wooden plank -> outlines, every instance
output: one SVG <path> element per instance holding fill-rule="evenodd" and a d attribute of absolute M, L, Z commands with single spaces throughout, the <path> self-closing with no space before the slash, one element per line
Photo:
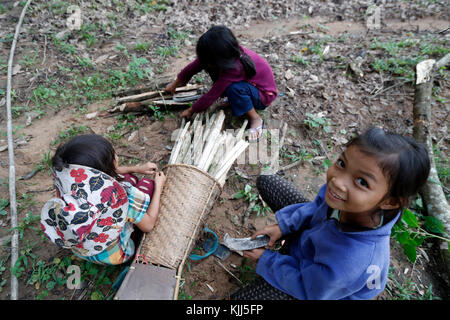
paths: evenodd
<path fill-rule="evenodd" d="M 176 284 L 176 270 L 166 268 L 153 265 L 134 262 L 132 263 L 128 272 L 124 279 L 122 284 L 114 298 L 116 300 L 173 300 Z"/>

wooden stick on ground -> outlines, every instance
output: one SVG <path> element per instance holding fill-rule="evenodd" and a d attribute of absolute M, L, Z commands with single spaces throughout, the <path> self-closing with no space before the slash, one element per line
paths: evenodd
<path fill-rule="evenodd" d="M 8 150 L 9 158 L 9 181 L 10 203 L 11 226 L 13 233 L 11 243 L 11 268 L 13 268 L 18 258 L 19 234 L 17 228 L 18 221 L 17 220 L 16 192 L 15 185 L 15 172 L 14 149 L 12 127 L 11 99 L 12 75 L 12 68 L 15 50 L 22 23 L 28 7 L 32 0 L 28 0 L 24 6 L 15 29 L 15 31 L 8 61 L 6 98 L 7 124 Z M 11 300 L 18 300 L 18 279 L 11 271 Z"/>

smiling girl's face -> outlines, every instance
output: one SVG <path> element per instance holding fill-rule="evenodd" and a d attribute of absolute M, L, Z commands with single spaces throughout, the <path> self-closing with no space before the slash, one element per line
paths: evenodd
<path fill-rule="evenodd" d="M 327 170 L 327 188 L 325 200 L 329 207 L 340 210 L 341 216 L 345 216 L 350 221 L 363 222 L 363 224 L 367 224 L 372 213 L 378 209 L 394 209 L 396 205 L 392 205 L 395 201 L 391 198 L 385 199 L 389 189 L 389 184 L 385 176 L 379 166 L 375 158 L 361 152 L 357 146 L 350 146 L 343 152 L 332 166 Z"/>

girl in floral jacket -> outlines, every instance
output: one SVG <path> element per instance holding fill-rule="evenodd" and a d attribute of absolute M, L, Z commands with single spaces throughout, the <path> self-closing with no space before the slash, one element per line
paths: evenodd
<path fill-rule="evenodd" d="M 49 200 L 43 207 L 41 213 L 41 226 L 47 237 L 59 247 L 71 249 L 76 256 L 95 263 L 117 265 L 125 262 L 134 256 L 135 246 L 133 239 L 140 231 L 145 232 L 152 230 L 156 222 L 159 211 L 160 197 L 166 178 L 163 172 L 158 172 L 156 164 L 148 162 L 142 165 L 131 167 L 119 166 L 117 156 L 111 143 L 101 136 L 93 134 L 76 136 L 65 144 L 59 146 L 52 160 L 52 175 L 56 189 L 56 197 Z M 140 180 L 132 173 L 147 174 L 155 174 L 154 181 L 146 178 Z"/>

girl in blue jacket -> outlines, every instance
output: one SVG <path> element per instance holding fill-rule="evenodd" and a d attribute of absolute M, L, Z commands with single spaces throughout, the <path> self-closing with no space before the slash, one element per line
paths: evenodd
<path fill-rule="evenodd" d="M 348 143 L 345 150 L 327 171 L 327 182 L 320 190 L 314 201 L 288 205 L 282 208 L 283 202 L 277 195 L 280 191 L 280 178 L 276 176 L 262 176 L 258 178 L 258 187 L 263 198 L 266 198 L 269 205 L 275 206 L 277 224 L 267 226 L 253 234 L 253 239 L 258 235 L 265 234 L 270 237 L 269 247 L 276 241 L 290 236 L 280 251 L 257 249 L 244 252 L 244 256 L 258 261 L 256 271 L 262 277 L 257 284 L 240 290 L 231 297 L 237 299 L 372 299 L 384 290 L 388 273 L 390 254 L 390 235 L 392 227 L 400 218 L 402 209 L 426 181 L 431 167 L 426 147 L 409 138 L 374 127 Z M 287 192 L 288 197 L 296 193 Z"/>

